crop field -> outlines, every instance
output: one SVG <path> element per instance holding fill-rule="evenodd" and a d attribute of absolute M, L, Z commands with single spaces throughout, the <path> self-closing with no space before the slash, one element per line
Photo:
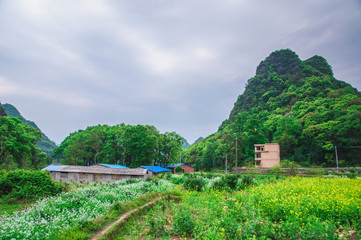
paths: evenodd
<path fill-rule="evenodd" d="M 280 181 L 266 182 L 257 186 L 249 187 L 244 190 L 227 191 L 204 187 L 202 191 L 181 191 L 181 202 L 163 200 L 146 213 L 122 226 L 121 234 L 113 239 L 247 239 L 349 239 L 350 235 L 355 239 L 360 239 L 361 221 L 361 179 L 346 179 L 338 178 L 332 179 L 295 177 Z"/>
<path fill-rule="evenodd" d="M 164 192 L 171 189 L 174 197 L 161 198 L 152 207 L 148 207 L 119 225 L 101 239 L 351 239 L 361 239 L 361 179 L 311 177 L 313 178 L 252 175 L 189 174 L 175 175 L 163 175 L 159 180 L 133 180 L 108 184 L 90 184 L 56 196 L 46 198 L 35 203 L 33 207 L 11 214 L 0 215 L 0 239 L 53 239 L 61 233 L 68 232 L 71 239 L 88 239 L 90 235 L 74 235 L 71 230 L 78 227 L 90 229 L 106 215 L 115 203 L 135 200 L 151 192 Z"/>
<path fill-rule="evenodd" d="M 79 189 L 52 197 L 43 199 L 37 202 L 34 206 L 19 212 L 11 214 L 0 215 L 0 239 L 52 239 L 52 236 L 73 227 L 77 224 L 93 220 L 100 216 L 104 215 L 114 203 L 128 201 L 150 192 L 161 192 L 167 189 L 173 188 L 173 184 L 167 181 L 161 180 L 156 182 L 140 180 L 129 181 L 107 184 L 94 184 L 84 188 Z"/>

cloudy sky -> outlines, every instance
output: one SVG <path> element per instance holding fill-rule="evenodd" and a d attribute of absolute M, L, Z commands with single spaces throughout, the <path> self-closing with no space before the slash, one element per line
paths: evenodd
<path fill-rule="evenodd" d="M 153 0 L 122 1 L 118 0 L 0 0 L 0 101 L 15 105 L 25 118 L 36 122 L 47 136 L 59 144 L 69 133 L 92 125 L 103 124 L 113 125 L 118 123 L 155 125 L 161 132 L 176 131 L 191 143 L 201 136 L 205 137 L 216 131 L 221 122 L 227 118 L 238 95 L 243 93 L 247 80 L 254 76 L 257 65 L 272 52 L 279 49 L 290 48 L 304 60 L 317 54 L 325 57 L 333 68 L 336 78 L 351 84 L 361 90 L 361 0 L 301 0 L 297 1 L 281 0 L 272 1 L 266 0 Z"/>

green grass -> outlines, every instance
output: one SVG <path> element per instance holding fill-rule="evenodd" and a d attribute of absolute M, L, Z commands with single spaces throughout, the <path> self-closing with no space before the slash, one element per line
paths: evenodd
<path fill-rule="evenodd" d="M 127 211 L 129 207 L 136 203 L 138 198 L 149 193 L 159 193 L 174 188 L 174 185 L 165 180 L 157 181 L 152 181 L 137 180 L 105 184 L 94 184 L 53 197 L 45 198 L 35 203 L 32 207 L 25 211 L 16 213 L 9 215 L 7 214 L 0 216 L 0 232 L 2 233 L 0 239 L 86 239 L 103 226 L 117 218 L 121 211 Z M 129 201 L 128 205 L 122 206 L 125 201 Z M 117 211 L 110 211 L 114 209 Z"/>
<path fill-rule="evenodd" d="M 289 178 L 283 181 L 266 181 L 258 186 L 250 187 L 242 191 L 222 191 L 210 189 L 203 191 L 190 191 L 182 190 L 181 201 L 162 200 L 152 207 L 139 214 L 134 216 L 117 229 L 118 234 L 113 234 L 111 238 L 106 239 L 221 239 L 349 239 L 349 234 L 353 232 L 354 236 L 361 240 L 361 228 L 360 224 L 361 194 L 361 179 L 339 179 L 299 178 Z"/>
<path fill-rule="evenodd" d="M 16 200 L 3 198 L 1 199 L 0 200 L 0 215 L 7 214 L 11 214 L 17 211 L 20 211 L 27 208 L 32 206 L 36 201 L 37 200 L 31 199 L 33 200 Z"/>

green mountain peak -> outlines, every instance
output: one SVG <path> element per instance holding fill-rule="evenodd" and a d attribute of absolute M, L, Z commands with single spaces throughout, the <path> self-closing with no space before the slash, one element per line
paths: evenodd
<path fill-rule="evenodd" d="M 331 67 L 325 58 L 316 55 L 303 62 L 296 53 L 289 49 L 282 49 L 272 53 L 258 65 L 255 76 L 249 79 L 243 93 L 239 95 L 229 116 L 220 126 L 217 132 L 205 138 L 202 142 L 187 149 L 188 162 L 198 164 L 207 170 L 215 167 L 224 168 L 224 158 L 235 159 L 235 142 L 237 141 L 237 153 L 239 165 L 254 164 L 254 143 L 279 142 L 281 149 L 281 158 L 295 161 L 304 166 L 335 166 L 334 147 L 339 146 L 339 157 L 342 166 L 355 166 L 360 164 L 359 158 L 361 147 L 361 93 L 349 84 L 335 78 Z"/>

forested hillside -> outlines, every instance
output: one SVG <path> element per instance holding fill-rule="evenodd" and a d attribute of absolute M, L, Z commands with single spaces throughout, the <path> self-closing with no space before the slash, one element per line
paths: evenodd
<path fill-rule="evenodd" d="M 0 169 L 12 170 L 17 168 L 30 169 L 39 169 L 43 167 L 47 164 L 47 157 L 45 153 L 41 151 L 39 147 L 35 144 L 40 141 L 41 136 L 41 132 L 30 126 L 24 123 L 18 118 L 11 116 L 6 115 L 4 110 L 1 105 L 0 108 Z"/>
<path fill-rule="evenodd" d="M 337 146 L 341 166 L 361 166 L 361 93 L 349 84 L 334 78 L 332 68 L 322 56 L 315 56 L 303 61 L 292 51 L 288 49 L 274 52 L 258 65 L 255 76 L 248 80 L 244 93 L 240 95 L 234 105 L 229 118 L 222 123 L 218 131 L 197 144 L 193 145 L 183 154 L 189 163 L 193 163 L 201 169 L 224 168 L 224 160 L 226 156 L 234 167 L 236 154 L 236 139 L 238 150 L 238 166 L 252 164 L 254 160 L 254 143 L 278 142 L 281 147 L 281 161 L 285 159 L 295 161 L 304 166 L 335 166 L 335 154 L 334 147 Z"/>
<path fill-rule="evenodd" d="M 70 134 L 55 151 L 56 155 L 63 159 L 62 164 L 75 165 L 90 165 L 100 163 L 120 164 L 129 167 L 138 167 L 142 165 L 148 165 L 168 163 L 178 161 L 183 141 L 183 138 L 174 132 L 170 132 L 160 133 L 154 126 L 144 125 L 138 125 L 134 126 L 130 125 L 120 124 L 115 126 L 101 125 L 93 126 L 89 127 L 84 130 L 80 130 Z"/>
<path fill-rule="evenodd" d="M 24 123 L 32 127 L 41 132 L 41 137 L 40 141 L 36 143 L 39 148 L 48 155 L 49 159 L 53 154 L 55 152 L 53 152 L 56 147 L 57 147 L 55 143 L 48 138 L 39 128 L 33 121 L 30 121 L 24 118 L 20 113 L 13 105 L 9 104 L 3 104 L 2 106 L 6 113 L 11 116 L 20 118 Z"/>

